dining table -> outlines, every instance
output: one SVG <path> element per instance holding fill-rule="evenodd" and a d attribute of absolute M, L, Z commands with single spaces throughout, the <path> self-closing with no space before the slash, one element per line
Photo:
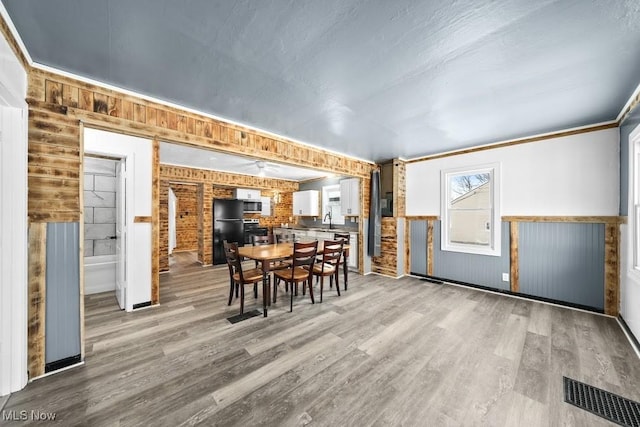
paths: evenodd
<path fill-rule="evenodd" d="M 272 266 L 274 262 L 285 260 L 293 256 L 294 248 L 294 244 L 289 242 L 254 246 L 243 246 L 238 248 L 238 254 L 242 257 L 257 261 L 260 265 L 263 273 L 263 316 L 268 317 L 268 308 L 271 299 L 268 278 L 269 273 L 273 270 Z M 349 245 L 343 245 L 343 256 L 345 257 L 344 264 L 346 273 L 346 259 L 349 255 Z M 324 249 L 324 241 L 318 241 L 317 254 L 322 254 Z"/>

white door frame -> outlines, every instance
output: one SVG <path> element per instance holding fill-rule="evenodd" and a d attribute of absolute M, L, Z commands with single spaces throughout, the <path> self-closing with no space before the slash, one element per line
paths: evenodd
<path fill-rule="evenodd" d="M 0 212 L 0 396 L 20 390 L 26 385 L 28 378 L 27 351 L 28 297 L 27 258 L 27 180 L 28 108 L 24 100 L 16 99 L 8 88 L 0 81 L 0 171 L 0 198 L 7 203 Z"/>
<path fill-rule="evenodd" d="M 125 291 L 125 310 L 129 312 L 133 311 L 133 300 L 131 294 L 130 280 L 132 276 L 132 266 L 135 261 L 133 257 L 133 241 L 131 234 L 134 224 L 134 215 L 133 208 L 134 204 L 133 177 L 135 176 L 134 165 L 135 154 L 131 153 L 127 154 L 121 153 L 114 151 L 105 151 L 85 150 L 84 155 L 93 155 L 113 157 L 124 160 L 126 172 L 125 189 L 126 210 L 125 219 L 125 232 L 126 236 L 125 247 L 126 256 L 125 269 L 125 273 L 127 280 L 127 285 Z"/>
<path fill-rule="evenodd" d="M 126 309 L 126 293 L 128 278 L 126 270 L 127 261 L 126 263 L 127 248 L 126 244 L 128 237 L 126 222 L 127 215 L 126 190 L 126 184 L 127 180 L 126 171 L 126 162 L 121 158 L 116 165 L 116 226 L 116 282 L 115 286 L 116 290 L 116 298 L 121 309 Z"/>

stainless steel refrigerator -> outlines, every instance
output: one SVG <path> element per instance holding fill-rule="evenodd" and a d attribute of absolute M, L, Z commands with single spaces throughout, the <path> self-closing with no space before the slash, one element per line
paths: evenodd
<path fill-rule="evenodd" d="M 243 213 L 243 201 L 239 200 L 219 199 L 213 199 L 213 264 L 224 264 L 226 261 L 224 252 L 223 241 L 233 242 L 237 242 L 239 246 L 243 246 L 244 238 Z"/>

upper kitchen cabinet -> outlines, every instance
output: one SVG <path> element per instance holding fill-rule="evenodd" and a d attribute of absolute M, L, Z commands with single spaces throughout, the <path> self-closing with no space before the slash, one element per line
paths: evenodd
<path fill-rule="evenodd" d="M 340 180 L 340 190 L 341 212 L 342 216 L 356 216 L 360 215 L 360 180 L 357 178 L 352 178 L 348 179 Z"/>
<path fill-rule="evenodd" d="M 241 200 L 260 200 L 261 198 L 261 193 L 259 189 L 250 189 L 236 188 L 234 194 L 235 194 L 235 198 Z"/>
<path fill-rule="evenodd" d="M 300 216 L 319 216 L 319 191 L 315 190 L 308 190 L 304 191 L 293 192 L 293 215 Z"/>
<path fill-rule="evenodd" d="M 260 198 L 261 202 L 261 216 L 271 216 L 271 199 L 272 198 L 263 196 Z"/>

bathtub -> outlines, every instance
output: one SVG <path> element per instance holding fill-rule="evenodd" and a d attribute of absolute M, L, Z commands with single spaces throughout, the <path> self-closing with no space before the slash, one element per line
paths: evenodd
<path fill-rule="evenodd" d="M 99 256 L 84 257 L 84 264 L 85 295 L 111 291 L 115 291 L 116 273 L 116 255 L 103 255 Z"/>

